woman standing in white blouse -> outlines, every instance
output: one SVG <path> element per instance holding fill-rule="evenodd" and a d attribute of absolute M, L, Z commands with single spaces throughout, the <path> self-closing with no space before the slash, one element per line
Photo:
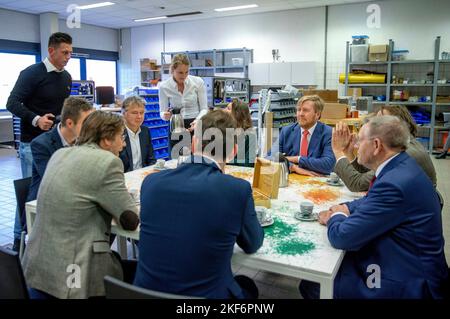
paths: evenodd
<path fill-rule="evenodd" d="M 190 62 L 187 56 L 183 54 L 178 54 L 173 57 L 170 70 L 172 75 L 169 79 L 161 82 L 159 86 L 159 93 L 160 115 L 162 119 L 168 121 L 172 115 L 171 109 L 181 109 L 181 114 L 184 120 L 184 124 L 185 128 L 192 132 L 196 121 L 206 114 L 208 110 L 207 103 L 206 88 L 202 78 L 195 76 L 189 75 Z M 171 146 L 178 141 L 171 141 Z"/>

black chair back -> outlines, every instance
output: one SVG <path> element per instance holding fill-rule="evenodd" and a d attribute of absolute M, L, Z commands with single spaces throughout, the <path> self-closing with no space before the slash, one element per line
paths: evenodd
<path fill-rule="evenodd" d="M 441 213 L 443 211 L 444 201 L 442 194 L 436 189 L 436 192 L 438 196 L 440 204 L 441 209 Z"/>
<path fill-rule="evenodd" d="M 135 286 L 124 282 L 115 278 L 109 276 L 105 276 L 104 281 L 107 299 L 203 299 L 205 298 L 193 297 L 172 294 L 159 292 Z"/>
<path fill-rule="evenodd" d="M 28 292 L 23 273 L 18 253 L 14 251 L 0 247 L 0 299 L 28 299 L 29 297 Z"/>
<path fill-rule="evenodd" d="M 26 223 L 25 204 L 27 200 L 28 195 L 31 182 L 32 178 L 31 177 L 27 177 L 27 178 L 18 179 L 13 181 L 14 185 L 17 207 L 18 207 L 21 218 L 21 222 L 24 230 L 26 229 Z"/>

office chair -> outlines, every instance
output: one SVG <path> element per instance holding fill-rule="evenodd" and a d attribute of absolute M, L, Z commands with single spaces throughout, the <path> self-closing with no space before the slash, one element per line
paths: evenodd
<path fill-rule="evenodd" d="M 103 106 L 109 105 L 115 103 L 115 99 L 114 88 L 111 86 L 97 86 L 96 89 L 96 104 L 100 104 Z"/>
<path fill-rule="evenodd" d="M 0 247 L 0 299 L 29 299 L 28 292 L 23 273 L 18 253 L 14 251 Z"/>
<path fill-rule="evenodd" d="M 13 181 L 15 191 L 17 207 L 21 218 L 20 218 L 23 231 L 22 230 L 21 237 L 19 255 L 21 259 L 23 255 L 24 246 L 25 242 L 25 236 L 27 232 L 25 208 L 25 204 L 27 199 L 32 178 L 28 177 L 20 179 Z"/>
<path fill-rule="evenodd" d="M 442 194 L 436 189 L 436 192 L 438 196 L 440 204 L 441 209 L 441 213 L 443 211 L 444 201 Z"/>
<path fill-rule="evenodd" d="M 106 295 L 106 299 L 205 299 L 198 297 L 192 297 L 167 293 L 159 292 L 139 287 L 129 284 L 117 279 L 110 276 L 105 276 L 104 280 Z"/>

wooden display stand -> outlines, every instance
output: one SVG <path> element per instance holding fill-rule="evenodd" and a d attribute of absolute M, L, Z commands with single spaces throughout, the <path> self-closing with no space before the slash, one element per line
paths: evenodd
<path fill-rule="evenodd" d="M 255 206 L 263 206 L 270 209 L 271 205 L 270 200 L 278 198 L 279 185 L 280 179 L 280 164 L 261 158 L 256 158 L 252 185 L 253 189 L 253 195 Z"/>

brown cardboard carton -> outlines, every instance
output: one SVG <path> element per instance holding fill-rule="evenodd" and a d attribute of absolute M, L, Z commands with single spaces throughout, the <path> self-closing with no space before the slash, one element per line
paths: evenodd
<path fill-rule="evenodd" d="M 348 88 L 347 91 L 347 96 L 354 97 L 361 97 L 362 95 L 362 88 Z"/>
<path fill-rule="evenodd" d="M 304 90 L 303 93 L 304 97 L 306 95 L 317 95 L 321 97 L 324 101 L 325 102 L 337 102 L 338 100 L 338 91 L 336 90 Z"/>
<path fill-rule="evenodd" d="M 269 209 L 271 205 L 270 200 L 278 198 L 279 187 L 280 177 L 280 164 L 275 162 L 270 161 L 262 158 L 256 158 L 254 171 L 252 189 L 253 187 L 253 195 L 255 206 L 263 206 Z"/>
<path fill-rule="evenodd" d="M 343 119 L 347 117 L 348 107 L 349 106 L 345 104 L 335 103 L 325 103 L 321 116 L 322 119 Z"/>
<path fill-rule="evenodd" d="M 388 59 L 388 55 L 389 47 L 390 46 L 382 44 L 384 45 L 370 45 L 369 48 L 369 61 L 372 62 L 376 62 L 387 61 Z"/>

